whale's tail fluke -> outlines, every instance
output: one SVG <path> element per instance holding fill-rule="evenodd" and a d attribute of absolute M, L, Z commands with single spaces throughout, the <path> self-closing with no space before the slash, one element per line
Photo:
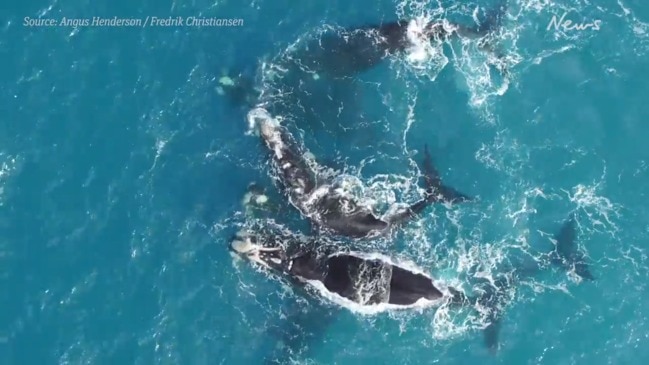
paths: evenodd
<path fill-rule="evenodd" d="M 447 203 L 458 203 L 472 200 L 472 198 L 467 195 L 462 193 L 451 187 L 442 184 L 441 178 L 438 170 L 434 167 L 430 153 L 427 145 L 425 145 L 424 154 L 424 162 L 423 166 L 426 185 L 426 200 L 430 203 L 442 202 Z"/>
<path fill-rule="evenodd" d="M 499 337 L 501 326 L 501 322 L 502 312 L 501 305 L 504 298 L 504 292 L 507 288 L 507 282 L 501 279 L 496 281 L 494 286 L 491 285 L 487 286 L 485 293 L 478 298 L 477 302 L 482 306 L 488 310 L 487 325 L 483 330 L 484 343 L 491 354 L 495 354 L 498 350 L 500 346 Z"/>
<path fill-rule="evenodd" d="M 449 287 L 452 296 L 451 303 L 455 306 L 464 306 L 469 305 L 473 307 L 478 306 L 487 311 L 487 322 L 486 326 L 483 330 L 484 343 L 491 354 L 495 354 L 498 350 L 500 345 L 499 341 L 499 337 L 501 325 L 502 309 L 506 296 L 505 296 L 508 283 L 504 278 L 498 278 L 492 283 L 487 284 L 483 289 L 483 293 L 472 296 L 467 296 L 462 292 Z"/>
<path fill-rule="evenodd" d="M 574 214 L 571 214 L 569 218 L 564 223 L 555 237 L 556 245 L 556 249 L 550 255 L 550 259 L 552 264 L 566 270 L 571 270 L 580 277 L 585 280 L 594 281 L 595 278 L 591 271 L 584 254 L 578 250 L 576 243 L 577 232 L 576 231 L 576 222 Z"/>
<path fill-rule="evenodd" d="M 428 149 L 427 143 L 424 147 L 424 154 L 423 169 L 426 185 L 425 198 L 413 204 L 404 210 L 388 218 L 389 223 L 393 226 L 404 223 L 420 214 L 425 208 L 431 204 L 440 202 L 450 204 L 463 202 L 472 200 L 472 198 L 462 193 L 451 187 L 446 186 L 442 184 L 439 173 L 432 163 L 432 159 Z"/>
<path fill-rule="evenodd" d="M 486 346 L 490 353 L 494 354 L 498 351 L 499 347 L 499 336 L 501 324 L 500 313 L 490 314 L 489 319 L 488 317 L 489 323 L 485 329 L 483 330 L 485 347 Z"/>

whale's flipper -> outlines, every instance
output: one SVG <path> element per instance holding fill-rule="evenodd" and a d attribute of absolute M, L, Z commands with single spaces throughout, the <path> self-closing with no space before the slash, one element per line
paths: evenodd
<path fill-rule="evenodd" d="M 551 253 L 550 257 L 552 264 L 567 270 L 572 270 L 583 279 L 591 281 L 596 279 L 590 270 L 589 266 L 583 253 L 579 251 L 576 245 L 576 223 L 574 214 L 573 214 L 566 220 L 555 238 L 556 242 L 556 250 Z"/>
<path fill-rule="evenodd" d="M 290 363 L 290 360 L 296 357 L 305 355 L 305 353 L 323 338 L 329 325 L 335 320 L 338 313 L 336 309 L 328 307 L 316 300 L 310 300 L 306 308 L 303 302 L 299 301 L 293 302 L 285 318 L 282 319 L 283 325 L 278 329 L 276 333 L 269 333 L 269 337 L 277 339 L 278 341 L 277 345 L 272 353 L 264 359 L 264 364 L 284 365 Z"/>
<path fill-rule="evenodd" d="M 450 203 L 458 203 L 472 200 L 472 198 L 467 195 L 462 193 L 451 187 L 442 184 L 440 175 L 436 168 L 433 165 L 431 156 L 428 149 L 428 145 L 426 143 L 424 151 L 424 171 L 427 189 L 426 190 L 427 198 L 426 200 L 431 203 L 441 202 Z"/>

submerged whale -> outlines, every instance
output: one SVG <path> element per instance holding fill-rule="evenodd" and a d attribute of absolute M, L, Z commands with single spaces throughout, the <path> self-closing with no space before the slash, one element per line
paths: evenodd
<path fill-rule="evenodd" d="M 532 268 L 518 268 L 514 279 L 498 279 L 486 286 L 486 290 L 475 296 L 467 296 L 462 292 L 433 278 L 422 269 L 410 264 L 399 263 L 387 256 L 378 253 L 356 252 L 348 250 L 324 237 L 304 237 L 289 233 L 278 233 L 271 230 L 253 231 L 238 232 L 230 244 L 230 249 L 239 256 L 279 275 L 297 287 L 302 288 L 311 296 L 323 297 L 338 304 L 342 303 L 348 308 L 355 306 L 374 313 L 392 309 L 420 308 L 448 303 L 454 306 L 480 306 L 489 310 L 487 327 L 483 330 L 485 345 L 492 351 L 497 350 L 503 303 L 508 300 L 507 288 L 515 284 L 516 279 L 534 276 L 548 266 L 538 265 Z M 576 253 L 575 244 L 576 235 L 564 234 L 575 230 L 575 221 L 572 217 L 564 223 L 556 237 L 556 249 L 552 251 L 552 263 L 564 269 L 579 267 L 575 273 L 588 281 L 595 279 L 582 255 Z M 294 341 L 300 334 L 291 332 L 286 335 L 297 346 L 305 345 Z M 314 322 L 319 323 L 319 331 L 324 330 L 322 320 L 317 320 L 320 314 L 313 313 Z"/>
<path fill-rule="evenodd" d="M 305 154 L 294 141 L 290 133 L 275 120 L 264 109 L 254 109 L 249 115 L 252 124 L 258 124 L 263 141 L 271 153 L 271 163 L 276 173 L 276 178 L 294 206 L 314 223 L 318 229 L 345 236 L 358 238 L 390 233 L 393 228 L 410 220 L 419 214 L 429 205 L 436 202 L 456 203 L 471 200 L 468 196 L 442 183 L 438 172 L 434 167 L 426 146 L 425 151 L 424 168 L 426 187 L 425 196 L 419 201 L 396 213 L 386 217 L 379 217 L 369 208 L 358 203 L 355 198 L 345 193 L 329 179 L 321 178 L 306 159 Z"/>
<path fill-rule="evenodd" d="M 550 255 L 550 262 L 554 265 L 565 270 L 571 271 L 583 280 L 594 281 L 595 278 L 591 271 L 583 252 L 579 251 L 576 245 L 576 219 L 573 213 L 563 225 L 560 230 L 555 236 L 553 241 L 556 242 L 556 250 L 552 251 Z"/>
<path fill-rule="evenodd" d="M 505 297 L 499 293 L 505 293 L 505 289 L 514 285 L 519 281 L 535 276 L 552 267 L 558 268 L 575 276 L 580 280 L 593 282 L 597 279 L 593 274 L 583 252 L 578 249 L 577 243 L 576 220 L 574 212 L 564 221 L 559 230 L 551 240 L 554 245 L 547 256 L 549 262 L 535 262 L 530 265 L 524 265 L 514 268 L 515 275 L 507 279 L 501 277 L 485 287 L 485 291 L 482 296 L 468 300 L 488 308 L 496 308 L 501 306 Z M 502 316 L 502 310 L 490 310 L 487 319 L 488 324 L 484 331 L 485 346 L 494 354 L 499 348 L 499 338 Z"/>

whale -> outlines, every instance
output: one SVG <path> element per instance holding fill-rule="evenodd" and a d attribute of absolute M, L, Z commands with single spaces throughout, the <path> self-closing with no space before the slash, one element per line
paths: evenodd
<path fill-rule="evenodd" d="M 378 252 L 355 251 L 328 237 L 298 235 L 294 233 L 262 227 L 237 232 L 230 241 L 229 248 L 235 257 L 240 257 L 267 272 L 278 276 L 299 290 L 299 294 L 311 300 L 313 312 L 296 311 L 296 316 L 287 318 L 290 330 L 283 334 L 284 342 L 296 347 L 305 346 L 303 333 L 317 337 L 343 308 L 365 314 L 375 314 L 397 310 L 409 310 L 440 306 L 446 302 L 453 308 L 467 306 L 474 307 L 479 306 L 488 310 L 483 336 L 486 348 L 493 354 L 497 353 L 504 306 L 511 300 L 509 288 L 526 278 L 536 276 L 547 269 L 548 265 L 523 266 L 508 268 L 507 272 L 515 274 L 506 277 L 500 276 L 482 286 L 471 296 L 429 275 L 426 270 L 410 262 L 402 261 Z M 576 254 L 576 235 L 565 234 L 566 231 L 574 231 L 575 221 L 572 217 L 565 221 L 556 237 L 556 247 L 552 250 L 564 264 L 555 266 L 566 270 L 579 264 L 582 268 L 575 273 L 587 280 L 595 280 L 590 268 L 581 255 Z M 310 330 L 305 332 L 295 321 L 303 321 L 310 324 Z M 275 357 L 285 357 L 295 349 L 286 349 L 287 353 L 271 355 Z"/>
<path fill-rule="evenodd" d="M 286 246 L 286 236 L 272 236 L 260 237 L 240 232 L 232 242 L 231 249 L 237 253 L 269 270 L 281 273 L 304 285 L 319 287 L 345 302 L 354 303 L 360 306 L 373 307 L 378 311 L 389 309 L 404 309 L 416 307 L 422 307 L 439 304 L 450 292 L 440 288 L 434 279 L 418 268 L 399 265 L 387 256 L 375 253 L 367 253 L 341 249 L 335 245 L 311 242 L 304 244 Z M 383 304 L 381 308 L 376 307 Z"/>
<path fill-rule="evenodd" d="M 582 251 L 580 251 L 576 245 L 576 238 L 577 234 L 576 229 L 576 218 L 573 212 L 564 223 L 558 233 L 554 236 L 553 241 L 556 245 L 556 250 L 551 251 L 550 258 L 551 264 L 564 270 L 572 272 L 583 280 L 591 281 L 595 281 L 596 279 L 590 268 L 588 261 Z"/>
<path fill-rule="evenodd" d="M 440 306 L 446 303 L 453 307 L 481 305 L 493 309 L 488 319 L 494 321 L 485 328 L 485 343 L 492 346 L 497 345 L 500 317 L 496 310 L 502 299 L 498 297 L 501 292 L 493 289 L 480 296 L 467 296 L 461 291 L 429 275 L 426 270 L 409 261 L 401 261 L 382 253 L 349 250 L 347 246 L 326 237 L 307 237 L 285 232 L 281 233 L 266 229 L 252 231 L 246 230 L 238 232 L 231 238 L 230 249 L 236 257 L 242 258 L 270 274 L 277 275 L 295 288 L 300 295 L 308 299 L 310 312 L 299 311 L 285 319 L 287 331 L 283 333 L 281 341 L 285 344 L 290 343 L 293 347 L 271 355 L 266 363 L 284 364 L 290 356 L 301 348 L 309 346 L 311 342 L 302 335 L 308 335 L 311 340 L 322 337 L 326 327 L 322 321 L 332 322 L 344 309 L 365 315 L 375 315 L 391 311 L 421 310 Z"/>
<path fill-rule="evenodd" d="M 313 167 L 313 159 L 307 159 L 307 152 L 302 150 L 285 127 L 281 126 L 268 112 L 260 107 L 248 113 L 251 124 L 258 125 L 262 139 L 270 154 L 270 161 L 275 173 L 275 180 L 286 194 L 291 204 L 299 210 L 302 215 L 310 219 L 319 232 L 356 238 L 365 238 L 390 234 L 396 228 L 415 218 L 429 205 L 438 202 L 452 204 L 473 200 L 469 196 L 442 183 L 439 172 L 434 168 L 427 144 L 424 148 L 423 172 L 426 186 L 424 196 L 418 201 L 388 216 L 380 217 L 368 207 L 361 204 L 353 197 L 345 193 L 331 177 L 321 177 Z"/>
<path fill-rule="evenodd" d="M 516 274 L 508 278 L 500 277 L 484 287 L 484 293 L 481 297 L 464 298 L 468 303 L 478 304 L 483 307 L 490 308 L 487 320 L 488 325 L 484 329 L 484 343 L 490 353 L 495 354 L 500 347 L 499 336 L 502 320 L 503 312 L 499 309 L 507 299 L 506 289 L 527 278 L 535 277 L 553 267 L 576 276 L 580 280 L 590 282 L 596 281 L 596 277 L 592 272 L 591 267 L 585 255 L 577 246 L 578 238 L 575 213 L 571 213 L 563 222 L 560 228 L 551 240 L 553 246 L 546 254 L 550 262 L 537 262 L 519 265 L 509 269 Z"/>
<path fill-rule="evenodd" d="M 365 315 L 377 314 L 388 311 L 416 309 L 438 306 L 447 301 L 461 302 L 461 295 L 454 299 L 453 288 L 447 289 L 423 270 L 409 263 L 403 263 L 381 254 L 341 249 L 341 245 L 322 237 L 305 238 L 291 233 L 263 233 L 240 230 L 232 239 L 230 249 L 236 257 L 240 257 L 272 275 L 276 275 L 293 287 L 293 291 L 307 300 L 307 304 L 290 301 L 282 306 L 289 310 L 273 328 L 270 335 L 283 345 L 277 347 L 263 359 L 263 364 L 285 364 L 295 362 L 295 356 L 324 338 L 329 325 L 335 321 L 345 309 L 359 311 Z"/>
<path fill-rule="evenodd" d="M 306 45 L 305 52 L 296 57 L 300 67 L 306 66 L 309 70 L 326 74 L 330 76 L 339 77 L 351 76 L 368 70 L 374 67 L 390 56 L 398 55 L 404 52 L 413 44 L 412 37 L 424 40 L 442 42 L 455 37 L 482 39 L 497 30 L 502 24 L 506 8 L 505 4 L 501 4 L 486 13 L 486 18 L 480 23 L 472 26 L 440 20 L 429 21 L 425 24 L 417 25 L 415 19 L 401 19 L 375 24 L 369 24 L 326 31 Z M 493 51 L 485 41 L 482 48 L 488 51 Z"/>
<path fill-rule="evenodd" d="M 305 77 L 318 79 L 322 76 L 331 76 L 336 79 L 351 81 L 342 83 L 341 89 L 357 89 L 352 77 L 377 66 L 390 57 L 397 56 L 407 51 L 413 44 L 412 37 L 433 42 L 440 42 L 454 38 L 466 38 L 479 39 L 481 48 L 499 58 L 504 57 L 490 42 L 489 36 L 501 27 L 506 10 L 506 5 L 502 3 L 487 12 L 482 21 L 473 25 L 465 25 L 458 22 L 451 23 L 445 20 L 438 19 L 419 25 L 417 19 L 398 19 L 377 23 L 343 27 L 327 26 L 323 32 L 307 37 L 304 43 L 300 40 L 288 49 L 292 50 L 287 54 L 282 53 L 278 56 L 276 68 L 283 75 L 290 69 L 294 75 L 288 85 L 278 86 L 286 98 L 296 90 L 305 87 Z M 246 108 L 253 108 L 263 93 L 255 86 L 262 75 L 253 75 L 252 66 L 245 69 L 223 71 L 216 86 L 217 92 L 227 98 L 231 104 Z M 497 65 L 503 73 L 508 74 L 503 65 Z M 275 78 L 276 72 L 269 73 L 269 78 Z M 271 90 L 271 98 L 276 96 Z M 353 90 L 350 95 L 357 93 Z"/>

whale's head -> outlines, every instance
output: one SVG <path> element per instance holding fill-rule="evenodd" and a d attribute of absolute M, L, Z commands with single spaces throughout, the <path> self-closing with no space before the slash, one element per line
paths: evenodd
<path fill-rule="evenodd" d="M 320 258 L 321 258 L 313 247 L 301 241 L 297 241 L 285 242 L 292 239 L 279 235 L 261 235 L 253 234 L 243 231 L 236 234 L 230 245 L 230 249 L 242 258 L 260 265 L 265 268 L 276 273 L 285 275 L 302 280 L 317 280 L 322 281 L 326 275 L 326 269 L 321 265 Z M 289 250 L 285 247 L 294 246 Z"/>
<path fill-rule="evenodd" d="M 230 245 L 230 249 L 239 256 L 245 259 L 260 265 L 270 270 L 284 272 L 288 271 L 288 261 L 286 251 L 281 242 L 274 240 L 271 242 L 263 242 L 258 236 L 245 231 L 241 231 L 236 234 Z"/>

